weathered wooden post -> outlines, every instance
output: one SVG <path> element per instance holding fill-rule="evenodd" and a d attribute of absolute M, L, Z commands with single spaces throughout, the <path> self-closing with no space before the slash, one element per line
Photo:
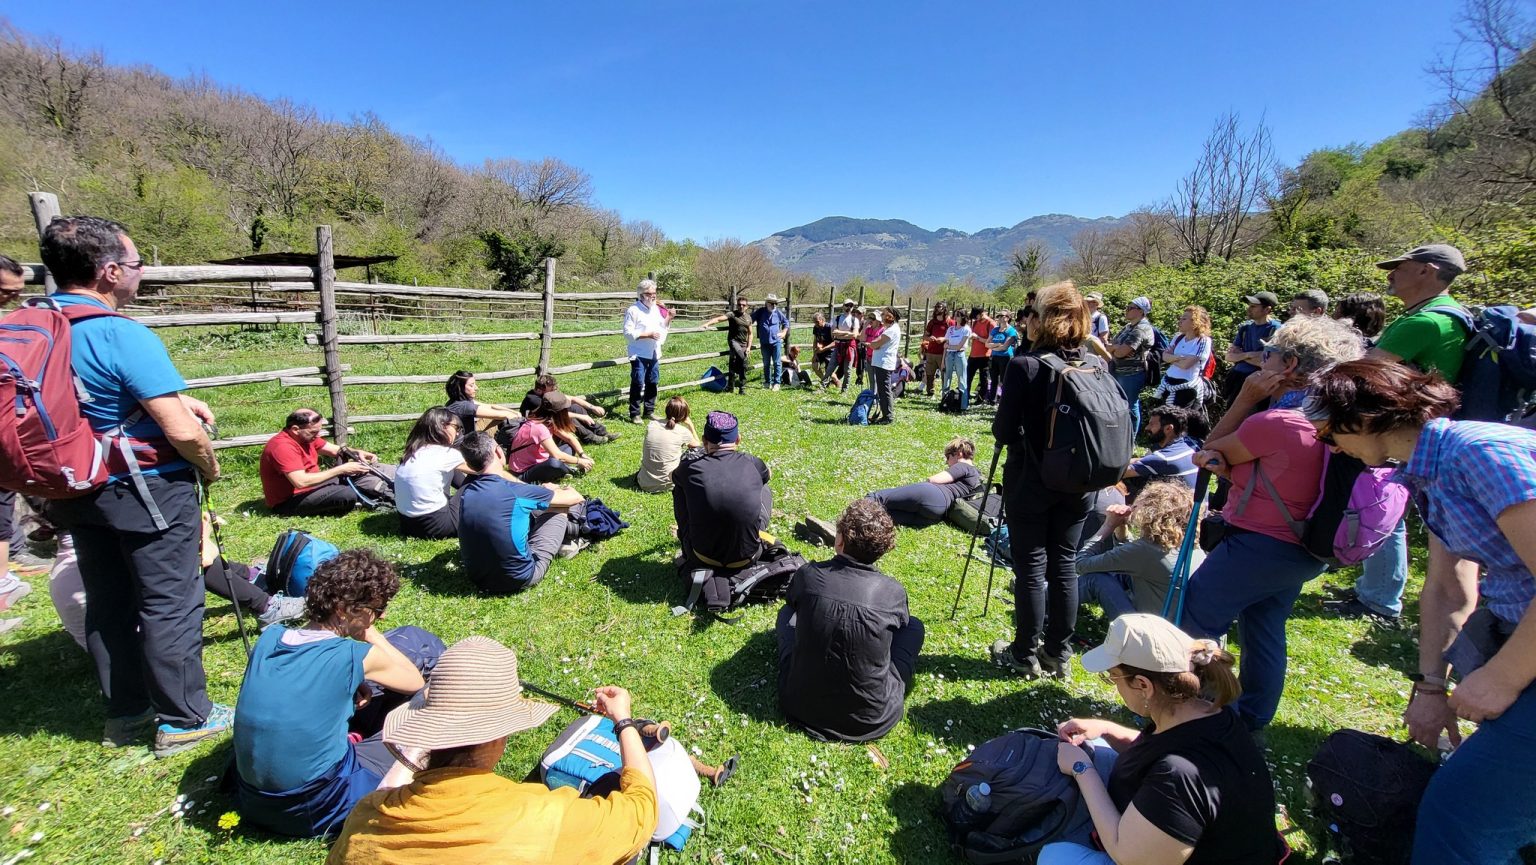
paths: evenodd
<path fill-rule="evenodd" d="M 45 192 L 29 192 L 29 199 L 40 241 L 44 232 L 53 219 L 61 214 L 59 203 L 56 194 Z M 57 285 L 51 273 L 45 273 L 45 293 L 51 294 L 57 289 Z"/>
<path fill-rule="evenodd" d="M 542 296 L 542 324 L 540 350 L 537 370 L 540 375 L 544 374 L 550 367 L 554 318 L 554 295 L 555 259 L 551 257 L 545 260 L 545 278 Z"/>
<path fill-rule="evenodd" d="M 893 287 L 891 293 L 890 306 L 892 309 L 896 309 L 897 295 L 897 291 L 895 287 Z"/>
<path fill-rule="evenodd" d="M 336 276 L 332 232 L 330 225 L 317 226 L 316 235 L 317 258 L 315 276 L 320 305 L 321 344 L 323 349 L 324 371 L 331 404 L 332 440 L 339 445 L 345 445 L 347 441 L 348 414 L 342 379 L 343 372 L 339 357 L 337 311 L 335 285 Z"/>
<path fill-rule="evenodd" d="M 865 288 L 862 284 L 859 289 L 858 306 L 861 312 L 865 311 Z"/>
<path fill-rule="evenodd" d="M 904 338 L 902 348 L 902 357 L 906 358 L 910 349 L 912 328 L 913 299 L 909 295 L 906 311 L 906 318 L 903 327 Z"/>
<path fill-rule="evenodd" d="M 795 317 L 793 298 L 793 282 L 786 282 L 786 288 L 785 307 L 789 321 L 793 324 Z"/>

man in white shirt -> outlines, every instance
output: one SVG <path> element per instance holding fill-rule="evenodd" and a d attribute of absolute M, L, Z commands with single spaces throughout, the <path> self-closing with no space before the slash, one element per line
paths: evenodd
<path fill-rule="evenodd" d="M 640 423 L 643 403 L 643 420 L 653 420 L 659 374 L 661 347 L 667 337 L 667 323 L 657 303 L 657 286 L 654 280 L 646 279 L 639 283 L 636 302 L 625 313 L 623 326 L 631 368 L 628 419 L 630 423 Z"/>

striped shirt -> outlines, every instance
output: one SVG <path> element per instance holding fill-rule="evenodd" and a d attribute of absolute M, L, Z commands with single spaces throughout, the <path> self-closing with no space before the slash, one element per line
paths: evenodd
<path fill-rule="evenodd" d="M 1429 529 L 1457 556 L 1478 562 L 1484 569 L 1479 590 L 1490 611 L 1502 621 L 1517 623 L 1536 594 L 1536 579 L 1495 522 L 1507 508 L 1536 498 L 1536 433 L 1506 424 L 1435 419 L 1424 427 L 1410 459 L 1395 476 L 1410 489 Z"/>
<path fill-rule="evenodd" d="M 1197 470 L 1192 461 L 1192 457 L 1199 447 L 1199 443 L 1189 436 L 1182 436 L 1166 447 L 1149 453 L 1131 463 L 1131 467 L 1140 477 L 1153 478 L 1163 477 L 1181 479 L 1193 489 Z"/>

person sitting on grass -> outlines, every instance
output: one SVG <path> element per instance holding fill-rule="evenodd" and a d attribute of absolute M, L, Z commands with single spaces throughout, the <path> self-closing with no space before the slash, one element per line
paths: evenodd
<path fill-rule="evenodd" d="M 954 500 L 970 497 L 981 488 L 982 479 L 973 463 L 975 445 L 971 440 L 958 436 L 945 446 L 943 454 L 947 467 L 921 482 L 872 492 L 866 497 L 882 505 L 896 525 L 921 528 L 942 522 Z"/>
<path fill-rule="evenodd" d="M 1103 719 L 1073 718 L 1059 725 L 1058 770 L 1073 778 L 1090 814 L 1092 834 L 1048 844 L 1041 849 L 1037 865 L 1110 865 L 1133 862 L 1149 865 L 1181 865 L 1186 862 L 1279 863 L 1286 848 L 1275 830 L 1276 797 L 1264 755 L 1229 705 L 1241 690 L 1231 671 L 1235 658 L 1211 640 L 1195 640 L 1156 615 L 1136 613 L 1116 618 L 1103 644 L 1081 656 L 1085 670 L 1101 674 L 1129 710 L 1150 720 L 1140 731 Z"/>
<path fill-rule="evenodd" d="M 586 456 L 574 432 L 574 426 L 569 414 L 570 399 L 558 391 L 546 392 L 531 415 L 517 430 L 505 452 L 508 469 L 527 483 L 540 483 L 560 480 L 579 471 L 584 472 L 592 468 L 595 462 Z"/>
<path fill-rule="evenodd" d="M 829 561 L 804 564 L 795 574 L 777 621 L 779 707 L 787 719 L 816 740 L 865 742 L 883 736 L 902 718 L 905 694 L 912 688 L 916 661 L 925 638 L 924 623 L 909 614 L 907 594 L 901 583 L 875 569 L 875 563 L 895 546 L 895 527 L 886 511 L 873 501 L 862 499 L 853 501 L 837 520 L 835 556 Z"/>
<path fill-rule="evenodd" d="M 1190 460 L 1201 447 L 1201 442 L 1190 434 L 1190 426 L 1196 422 L 1197 413 L 1189 409 L 1165 404 L 1156 404 L 1148 410 L 1146 430 L 1154 450 L 1131 461 L 1124 472 L 1123 479 L 1132 500 L 1149 481 L 1156 478 L 1170 478 L 1178 480 L 1193 489 L 1198 471 Z"/>
<path fill-rule="evenodd" d="M 566 394 L 571 401 L 570 414 L 576 436 L 582 444 L 601 444 L 617 440 L 621 437 L 618 433 L 609 431 L 598 419 L 606 416 L 606 410 L 578 395 Z M 525 416 L 530 416 L 541 403 L 545 393 L 558 390 L 557 378 L 550 374 L 542 374 L 535 379 L 533 387 L 526 393 L 518 409 Z"/>
<path fill-rule="evenodd" d="M 736 569 L 747 566 L 761 557 L 772 506 L 769 469 L 760 458 L 739 449 L 740 432 L 737 417 L 727 412 L 709 412 L 703 434 L 704 453 L 682 461 L 673 474 L 673 507 L 685 568 L 703 567 Z"/>
<path fill-rule="evenodd" d="M 633 862 L 649 842 L 660 815 L 655 776 L 638 728 L 633 725 L 630 693 L 611 685 L 595 689 L 595 707 L 614 722 L 621 763 L 617 790 L 583 799 L 573 787 L 550 789 L 541 783 L 518 783 L 495 773 L 511 735 L 538 728 L 558 711 L 558 706 L 526 698 L 519 680 L 517 654 L 489 637 L 471 636 L 447 649 L 434 672 L 433 685 L 420 704 L 400 708 L 387 720 L 384 735 L 390 747 L 411 758 L 415 771 L 401 774 L 403 785 L 368 795 L 352 812 L 327 858 L 328 865 L 418 865 L 431 862 L 484 863 L 546 863 L 550 865 L 616 865 Z"/>
<path fill-rule="evenodd" d="M 522 415 L 518 409 L 510 406 L 477 402 L 478 384 L 473 374 L 463 369 L 452 374 L 446 382 L 447 408 L 459 416 L 462 432 L 466 434 L 478 430 L 509 430 L 505 435 L 497 433 L 505 448 L 510 443 L 510 429 L 521 423 Z"/>
<path fill-rule="evenodd" d="M 464 438 L 459 448 L 472 474 L 459 493 L 461 506 L 458 530 L 461 563 L 466 576 L 486 593 L 509 594 L 533 587 L 543 578 L 553 557 L 575 555 L 585 544 L 577 539 L 570 520 L 573 508 L 579 514 L 584 500 L 579 492 L 552 484 L 532 485 L 519 481 L 508 472 L 503 451 L 488 434 L 474 433 Z"/>
<path fill-rule="evenodd" d="M 787 347 L 785 356 L 781 359 L 782 376 L 786 384 L 792 387 L 810 387 L 812 382 L 811 375 L 802 369 L 800 358 L 801 354 L 801 347 L 797 345 L 792 345 Z"/>
<path fill-rule="evenodd" d="M 333 837 L 357 802 L 377 788 L 395 761 L 379 736 L 386 714 L 425 686 L 426 678 L 444 648 L 442 642 L 422 629 L 406 626 L 382 634 L 376 627 L 401 585 L 393 565 L 367 550 L 347 550 L 317 568 L 305 595 L 308 626 L 294 629 L 278 624 L 264 629 L 247 664 L 237 703 L 233 737 L 238 807 L 243 823 L 291 837 Z"/>
<path fill-rule="evenodd" d="M 456 536 L 460 502 L 452 493 L 453 487 L 461 485 L 467 472 L 462 455 L 453 445 L 463 433 L 459 417 L 445 407 L 434 407 L 426 411 L 416 422 L 409 434 L 395 480 L 396 504 L 402 535 L 426 539 L 443 539 Z"/>
<path fill-rule="evenodd" d="M 669 399 L 665 411 L 666 421 L 653 421 L 648 424 L 642 446 L 641 465 L 636 474 L 636 482 L 641 490 L 655 493 L 671 491 L 673 487 L 672 475 L 686 452 L 701 446 L 697 432 L 690 418 L 690 408 L 684 397 L 676 396 Z"/>
<path fill-rule="evenodd" d="M 265 503 L 272 512 L 282 516 L 323 516 L 346 514 L 358 504 L 391 497 L 390 483 L 377 476 L 376 471 L 392 479 L 395 467 L 381 464 L 376 454 L 364 450 L 348 451 L 322 437 L 324 418 L 312 409 L 302 408 L 289 413 L 283 430 L 265 443 L 260 459 L 259 470 Z M 320 455 L 343 460 L 334 467 L 322 471 L 319 466 Z"/>
<path fill-rule="evenodd" d="M 1108 531 L 1081 552 L 1077 561 L 1079 600 L 1098 603 L 1109 621 L 1129 612 L 1162 613 L 1194 498 L 1188 487 L 1176 481 L 1160 480 L 1148 483 L 1132 505 L 1110 505 L 1107 510 L 1106 526 Z M 1191 568 L 1199 567 L 1204 558 L 1204 553 L 1195 545 Z M 1128 536 L 1127 525 L 1137 533 L 1133 540 Z"/>

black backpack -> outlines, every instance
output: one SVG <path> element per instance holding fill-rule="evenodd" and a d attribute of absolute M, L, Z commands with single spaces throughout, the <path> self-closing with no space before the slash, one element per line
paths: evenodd
<path fill-rule="evenodd" d="M 1307 791 L 1313 812 L 1324 827 L 1325 842 L 1340 861 L 1360 865 L 1405 865 L 1409 863 L 1419 803 L 1437 766 L 1417 753 L 1410 745 L 1347 728 L 1328 735 L 1306 768 Z"/>
<path fill-rule="evenodd" d="M 1144 356 L 1144 363 L 1146 370 L 1146 385 L 1153 386 L 1161 381 L 1163 373 L 1163 364 L 1162 353 L 1171 346 L 1171 342 L 1165 333 L 1153 324 L 1153 344 L 1146 352 Z"/>
<path fill-rule="evenodd" d="M 950 388 L 943 393 L 938 406 L 938 410 L 942 413 L 960 414 L 963 413 L 963 404 L 960 390 L 956 388 Z"/>
<path fill-rule="evenodd" d="M 1055 374 L 1052 402 L 1049 408 L 1047 440 L 1039 459 L 1041 481 L 1046 488 L 1065 493 L 1083 493 L 1094 492 L 1118 483 L 1131 459 L 1135 435 L 1123 390 L 1106 366 L 1082 361 L 1069 362 L 1054 353 L 1043 353 L 1036 357 Z"/>
<path fill-rule="evenodd" d="M 971 863 L 1012 863 L 1032 860 L 1042 845 L 1081 833 L 1092 821 L 1074 780 L 1060 771 L 1057 764 L 1058 736 L 1052 732 L 1028 728 L 1012 731 L 980 745 L 953 769 L 941 786 L 941 816 L 948 829 L 952 846 L 961 857 Z M 967 791 L 983 781 L 990 786 L 989 803 L 984 813 L 975 813 L 966 802 Z"/>
<path fill-rule="evenodd" d="M 768 603 L 785 598 L 792 576 L 808 562 L 800 554 L 789 551 L 782 543 L 776 542 L 766 547 L 758 560 L 740 569 L 712 568 L 679 568 L 687 598 L 684 604 L 672 609 L 673 615 L 682 615 L 700 604 L 707 611 L 728 622 L 736 622 L 741 617 L 727 618 L 718 614 L 752 603 Z"/>

